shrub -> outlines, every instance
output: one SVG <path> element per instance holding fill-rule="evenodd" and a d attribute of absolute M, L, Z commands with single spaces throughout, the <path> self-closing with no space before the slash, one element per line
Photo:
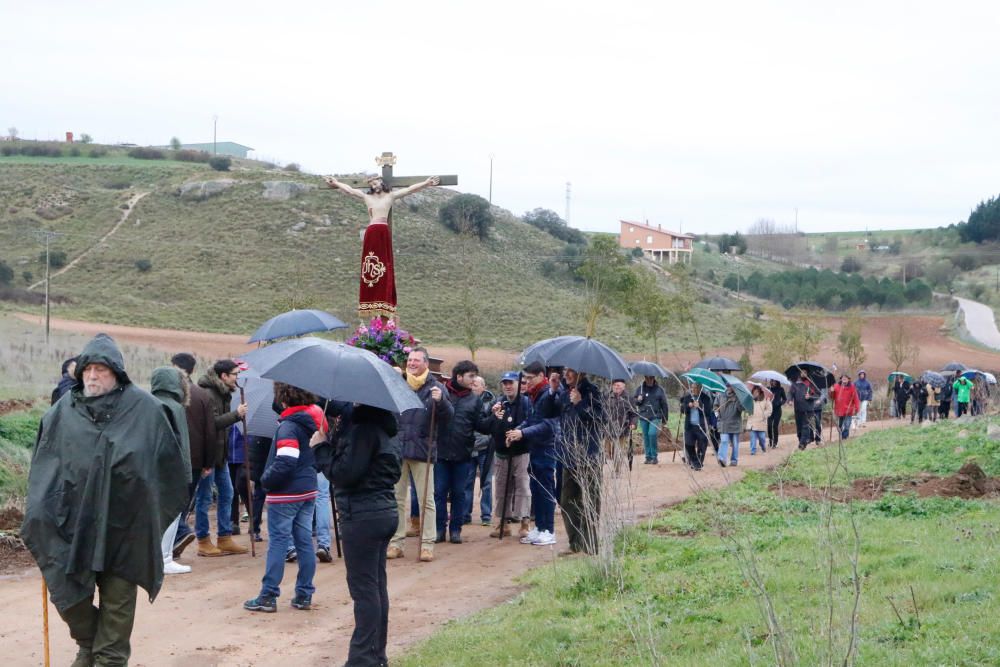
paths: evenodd
<path fill-rule="evenodd" d="M 128 189 L 131 185 L 130 180 L 123 178 L 116 178 L 105 181 L 101 186 L 107 189 L 120 190 Z"/>
<path fill-rule="evenodd" d="M 9 156 L 17 154 L 17 147 L 10 145 L 3 145 L 0 149 L 0 154 L 5 156 Z"/>
<path fill-rule="evenodd" d="M 98 147 L 92 147 L 88 153 L 89 157 L 94 158 L 98 158 L 102 157 L 106 155 L 108 151 L 106 149 Z"/>
<path fill-rule="evenodd" d="M 82 133 L 79 139 L 80 143 L 85 144 L 92 144 L 93 140 L 92 136 L 87 133 Z"/>
<path fill-rule="evenodd" d="M 66 265 L 67 259 L 67 255 L 65 251 L 55 250 L 50 250 L 49 255 L 49 266 L 52 268 L 60 268 Z M 44 265 L 46 257 L 45 251 L 41 251 L 38 261 Z"/>
<path fill-rule="evenodd" d="M 171 155 L 174 160 L 185 162 L 208 163 L 212 157 L 208 152 L 188 149 L 184 149 L 182 150 L 178 150 Z"/>
<path fill-rule="evenodd" d="M 642 248 L 632 248 L 631 254 L 633 258 L 642 258 L 644 254 Z"/>
<path fill-rule="evenodd" d="M 453 198 L 439 210 L 440 221 L 447 227 L 458 233 L 466 233 L 474 235 L 481 239 L 486 239 L 493 224 L 493 218 L 488 200 L 473 194 L 462 194 Z"/>
<path fill-rule="evenodd" d="M 137 147 L 132 149 L 128 152 L 128 156 L 136 159 L 159 160 L 165 159 L 166 157 L 165 153 L 161 150 L 148 147 Z"/>
<path fill-rule="evenodd" d="M 74 157 L 80 157 L 82 152 L 80 148 L 76 146 L 74 146 L 70 148 L 69 152 L 69 156 Z"/>
<path fill-rule="evenodd" d="M 229 171 L 231 164 L 231 160 L 229 157 L 221 156 L 216 156 L 209 159 L 208 163 L 211 168 L 217 171 Z"/>
<path fill-rule="evenodd" d="M 22 278 L 25 283 L 31 283 L 34 277 L 32 272 L 27 270 L 22 272 Z"/>
<path fill-rule="evenodd" d="M 301 171 L 300 164 L 292 162 L 287 164 L 283 169 L 288 172 L 293 172 L 297 173 Z"/>
<path fill-rule="evenodd" d="M 134 262 L 136 268 L 139 272 L 144 273 L 149 272 L 152 268 L 152 262 L 148 259 L 139 259 Z"/>
<path fill-rule="evenodd" d="M 854 273 L 860 271 L 862 268 L 861 262 L 855 257 L 849 256 L 843 260 L 840 270 L 844 273 Z"/>
<path fill-rule="evenodd" d="M 2 260 L 0 260 L 0 285 L 8 286 L 13 279 L 14 275 L 13 269 Z"/>

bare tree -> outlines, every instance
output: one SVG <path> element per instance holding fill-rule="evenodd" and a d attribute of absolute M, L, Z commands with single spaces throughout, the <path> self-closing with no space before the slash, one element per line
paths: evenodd
<path fill-rule="evenodd" d="M 898 322 L 890 329 L 890 336 L 885 346 L 886 355 L 890 361 L 894 366 L 894 370 L 898 370 L 908 361 L 916 362 L 919 352 L 919 348 L 912 340 L 903 322 Z"/>

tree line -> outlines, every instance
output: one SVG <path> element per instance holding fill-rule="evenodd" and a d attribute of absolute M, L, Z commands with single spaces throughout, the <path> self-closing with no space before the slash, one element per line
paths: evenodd
<path fill-rule="evenodd" d="M 815 307 L 828 310 L 846 310 L 857 307 L 866 308 L 876 306 L 880 310 L 890 310 L 913 306 L 925 306 L 930 304 L 933 294 L 930 286 L 921 279 L 910 280 L 905 283 L 885 277 L 880 279 L 873 276 L 863 277 L 857 273 L 847 274 L 810 268 L 784 271 L 766 275 L 756 271 L 743 280 L 736 273 L 731 273 L 723 280 L 723 287 L 735 291 L 744 291 L 760 298 L 769 300 L 788 309 L 800 306 Z"/>

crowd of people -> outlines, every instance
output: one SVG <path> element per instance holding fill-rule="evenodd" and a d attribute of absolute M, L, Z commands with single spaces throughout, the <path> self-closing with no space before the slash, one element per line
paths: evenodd
<path fill-rule="evenodd" d="M 311 609 L 318 563 L 331 562 L 337 532 L 356 620 L 347 665 L 385 665 L 388 621 L 387 561 L 404 557 L 410 540 L 420 562 L 433 562 L 437 543 L 463 544 L 463 528 L 472 523 L 478 479 L 480 520 L 498 540 L 509 537 L 529 546 L 565 545 L 564 553 L 596 553 L 606 462 L 617 476 L 640 449 L 646 465 L 656 466 L 671 408 L 666 391 L 655 376 L 646 376 L 631 393 L 624 378 L 610 378 L 606 390 L 575 368 L 547 368 L 537 361 L 502 374 L 494 395 L 472 361 L 460 361 L 441 380 L 431 372 L 426 348 L 413 348 L 400 374 L 423 407 L 396 414 L 371 406 L 324 400 L 290 384 L 275 382 L 272 408 L 279 424 L 272 438 L 243 434 L 249 406 L 234 397 L 243 363 L 221 358 L 196 377 L 196 357 L 182 352 L 153 372 L 149 393 L 132 384 L 115 341 L 102 334 L 94 338 L 78 357 L 67 361 L 50 410 L 42 420 L 30 474 L 24 539 L 41 568 L 54 603 L 79 648 L 74 666 L 127 664 L 138 585 L 155 598 L 165 576 L 189 573 L 192 567 L 176 561 L 195 540 L 199 557 L 213 558 L 245 554 L 248 548 L 235 540 L 245 520 L 248 540 L 261 543 L 266 508 L 267 550 L 260 587 L 243 605 L 248 612 L 277 612 L 286 563 L 298 562 L 291 609 Z M 731 384 L 714 393 L 693 382 L 680 394 L 678 429 L 683 429 L 683 464 L 702 471 L 710 444 L 720 467 L 738 466 L 742 433 L 748 432 L 751 457 L 778 447 L 783 408 L 792 407 L 799 449 L 822 442 L 822 411 L 830 403 L 841 439 L 865 425 L 874 389 L 862 370 L 854 380 L 845 374 L 827 389 L 805 372 L 786 390 L 781 382 L 750 383 L 752 410 Z M 895 415 L 921 420 L 980 410 L 981 390 L 963 376 L 943 385 L 909 381 L 900 376 L 891 388 Z M 556 507 L 562 512 L 564 536 L 556 529 Z M 215 503 L 214 540 L 210 513 Z"/>

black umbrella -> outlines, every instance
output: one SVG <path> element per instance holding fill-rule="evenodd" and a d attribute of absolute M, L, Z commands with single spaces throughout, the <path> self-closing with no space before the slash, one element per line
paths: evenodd
<path fill-rule="evenodd" d="M 741 371 L 742 369 L 739 363 L 729 358 L 723 357 L 709 357 L 701 360 L 692 366 L 695 368 L 704 368 L 715 372 L 724 371 Z"/>
<path fill-rule="evenodd" d="M 645 361 L 640 361 L 630 364 L 630 368 L 633 374 L 639 376 L 650 376 L 664 378 L 670 377 L 670 373 L 657 363 Z"/>
<path fill-rule="evenodd" d="M 941 374 L 933 371 L 927 370 L 920 376 L 920 380 L 925 383 L 929 383 L 934 387 L 943 387 L 946 383 L 945 377 Z"/>
<path fill-rule="evenodd" d="M 274 381 L 260 377 L 253 371 L 243 371 L 239 377 L 239 384 L 244 387 L 247 406 L 246 422 L 249 435 L 269 438 L 273 437 L 278 425 L 278 416 L 271 407 L 274 401 L 273 389 Z M 231 402 L 231 409 L 235 410 L 239 404 L 239 393 L 234 391 Z"/>
<path fill-rule="evenodd" d="M 281 342 L 248 353 L 242 358 L 264 378 L 293 385 L 327 399 L 354 402 L 398 412 L 425 407 L 400 374 L 391 366 L 369 351 L 344 344 L 311 337 L 305 337 Z"/>
<path fill-rule="evenodd" d="M 349 326 L 331 314 L 320 310 L 306 309 L 304 310 L 292 310 L 281 314 L 269 320 L 259 327 L 249 339 L 249 343 L 268 341 L 286 337 L 299 336 L 309 333 L 345 328 Z"/>
<path fill-rule="evenodd" d="M 785 371 L 786 377 L 792 382 L 796 382 L 800 375 L 804 375 L 819 389 L 825 389 L 833 386 L 836 382 L 834 375 L 827 369 L 819 363 L 811 361 L 797 361 Z"/>
<path fill-rule="evenodd" d="M 632 377 L 632 372 L 622 357 L 610 347 L 596 340 L 580 336 L 565 336 L 540 342 L 530 346 L 522 354 L 522 364 L 537 360 L 548 366 L 559 366 L 610 379 L 621 378 L 628 379 Z"/>
<path fill-rule="evenodd" d="M 940 371 L 957 372 L 961 372 L 967 370 L 967 366 L 957 361 L 953 361 L 945 365 Z"/>

